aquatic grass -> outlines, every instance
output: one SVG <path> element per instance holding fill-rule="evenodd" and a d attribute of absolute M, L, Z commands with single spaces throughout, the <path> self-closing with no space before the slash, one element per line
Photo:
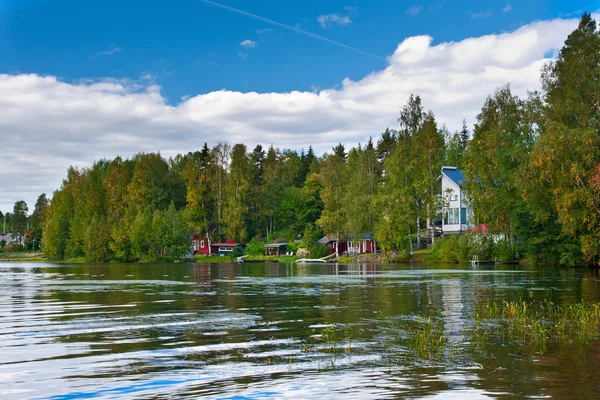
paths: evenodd
<path fill-rule="evenodd" d="M 352 351 L 352 334 L 344 334 L 341 329 L 338 328 L 332 325 L 322 328 L 319 334 L 313 337 L 306 338 L 301 341 L 301 351 L 305 353 L 322 352 L 333 354 L 341 353 L 348 354 Z"/>
<path fill-rule="evenodd" d="M 436 321 L 432 322 L 430 317 L 420 325 L 421 327 L 409 331 L 409 337 L 408 348 L 414 352 L 419 357 L 425 359 L 432 359 L 440 356 L 445 355 L 448 341 L 443 332 L 443 326 L 442 321 Z"/>
<path fill-rule="evenodd" d="M 547 341 L 586 344 L 593 339 L 600 337 L 600 304 L 580 303 L 562 306 L 547 299 L 539 302 L 517 301 L 504 301 L 500 303 L 488 302 L 479 306 L 475 319 L 477 325 L 473 331 L 477 338 L 483 338 L 503 333 L 507 333 L 509 337 L 516 338 L 528 343 L 535 343 L 544 349 Z M 504 332 L 497 330 L 493 333 L 493 327 L 485 322 L 496 321 L 503 328 Z"/>

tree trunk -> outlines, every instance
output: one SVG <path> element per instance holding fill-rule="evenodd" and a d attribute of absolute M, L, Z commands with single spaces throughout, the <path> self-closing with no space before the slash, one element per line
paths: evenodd
<path fill-rule="evenodd" d="M 416 217 L 417 233 L 417 238 L 416 236 L 417 242 L 417 247 L 420 249 L 420 208 L 417 201 L 417 209 L 416 207 L 417 213 Z"/>

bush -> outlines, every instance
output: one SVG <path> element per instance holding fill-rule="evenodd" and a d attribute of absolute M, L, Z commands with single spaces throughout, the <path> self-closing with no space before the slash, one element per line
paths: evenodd
<path fill-rule="evenodd" d="M 244 248 L 240 246 L 238 246 L 233 248 L 231 253 L 230 256 L 233 259 L 240 257 L 244 255 Z"/>
<path fill-rule="evenodd" d="M 494 253 L 494 259 L 500 261 L 512 261 L 517 259 L 516 248 L 511 244 L 509 240 L 505 239 L 501 239 L 495 244 Z"/>
<path fill-rule="evenodd" d="M 24 252 L 25 250 L 25 246 L 23 245 L 11 242 L 11 243 L 6 244 L 5 248 L 4 248 L 6 252 Z"/>
<path fill-rule="evenodd" d="M 403 250 L 392 256 L 385 258 L 384 261 L 386 263 L 406 263 L 410 262 L 411 257 L 409 252 L 405 250 Z"/>
<path fill-rule="evenodd" d="M 434 262 L 453 263 L 457 263 L 461 261 L 465 251 L 460 247 L 466 245 L 460 241 L 458 236 L 453 236 L 437 239 L 431 253 L 428 258 L 429 261 Z M 467 245 L 467 256 L 468 254 L 468 243 Z"/>
<path fill-rule="evenodd" d="M 493 238 L 489 235 L 474 235 L 470 237 L 470 250 L 471 255 L 477 255 L 478 259 L 484 261 L 494 260 L 494 248 L 495 246 Z"/>
<path fill-rule="evenodd" d="M 265 242 L 263 242 L 254 237 L 246 244 L 245 253 L 247 255 L 252 256 L 256 256 L 263 255 L 265 250 L 264 248 Z"/>

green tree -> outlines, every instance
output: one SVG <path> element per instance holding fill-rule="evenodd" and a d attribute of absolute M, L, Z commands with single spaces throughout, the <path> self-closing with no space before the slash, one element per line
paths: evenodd
<path fill-rule="evenodd" d="M 588 264 L 600 265 L 600 246 L 597 239 L 600 234 L 600 200 L 592 185 L 597 166 L 600 162 L 600 109 L 597 102 L 600 97 L 600 35 L 595 22 L 589 13 L 584 13 L 577 28 L 567 38 L 557 60 L 546 65 L 542 74 L 542 84 L 545 94 L 546 109 L 543 124 L 544 128 L 534 146 L 528 171 L 540 187 L 547 189 L 545 195 L 538 191 L 542 198 L 550 200 L 561 224 L 564 234 L 576 240 L 582 251 Z M 529 197 L 528 204 L 535 205 L 544 201 Z"/>
<path fill-rule="evenodd" d="M 347 156 L 344 145 L 341 143 L 340 143 L 332 149 L 334 155 L 345 161 Z"/>
<path fill-rule="evenodd" d="M 44 225 L 46 215 L 46 211 L 49 205 L 49 201 L 45 193 L 42 193 L 38 198 L 35 204 L 33 214 L 32 212 L 31 221 L 32 229 L 42 229 Z"/>
<path fill-rule="evenodd" d="M 377 156 L 372 144 L 363 150 L 359 144 L 357 148 L 352 148 L 348 155 L 348 165 L 347 170 L 348 187 L 353 189 L 345 191 L 344 198 L 344 206 L 347 211 L 346 230 L 349 233 L 358 235 L 367 233 L 371 234 L 374 232 L 377 213 L 375 198 L 379 185 L 379 176 Z"/>
<path fill-rule="evenodd" d="M 196 233 L 206 235 L 208 234 L 209 226 L 213 217 L 214 207 L 214 190 L 212 178 L 213 156 L 206 143 L 201 151 L 192 153 L 188 153 L 186 162 L 182 169 L 181 174 L 184 180 L 186 188 L 186 205 L 185 207 L 192 230 Z"/>
<path fill-rule="evenodd" d="M 85 251 L 86 257 L 89 261 L 100 262 L 108 261 L 110 258 L 109 242 L 110 238 L 110 230 L 107 225 L 105 218 L 100 218 L 94 215 L 91 220 L 86 230 L 85 245 Z"/>
<path fill-rule="evenodd" d="M 15 202 L 11 219 L 12 231 L 13 237 L 18 239 L 19 243 L 23 243 L 24 234 L 27 230 L 27 216 L 28 208 L 26 203 L 23 199 L 19 201 Z"/>
<path fill-rule="evenodd" d="M 215 217 L 219 232 L 219 238 L 221 238 L 222 234 L 223 215 L 226 204 L 226 190 L 228 183 L 228 170 L 231 157 L 231 147 L 226 143 L 220 143 L 212 149 L 212 158 L 214 161 L 213 168 L 211 168 L 211 180 L 214 186 L 214 194 L 216 206 L 216 213 Z"/>
<path fill-rule="evenodd" d="M 248 196 L 249 209 L 248 212 L 248 225 L 247 230 L 250 236 L 256 236 L 261 230 L 267 216 L 267 212 L 263 209 L 262 205 L 265 199 L 265 186 L 264 165 L 266 161 L 265 156 L 266 155 L 261 145 L 257 145 L 250 155 L 250 184 Z"/>
<path fill-rule="evenodd" d="M 438 130 L 436 121 L 432 112 L 430 111 L 426 115 L 420 127 L 415 134 L 413 138 L 413 158 L 415 165 L 413 169 L 415 189 L 418 197 L 418 204 L 422 205 L 426 211 L 427 223 L 428 227 L 433 228 L 433 220 L 438 208 L 440 188 L 437 179 L 442 165 L 444 154 L 444 138 L 442 132 Z"/>
<path fill-rule="evenodd" d="M 491 228 L 506 234 L 512 234 L 513 212 L 520 209 L 523 201 L 517 180 L 521 173 L 521 165 L 527 161 L 536 134 L 535 127 L 528 117 L 528 103 L 511 94 L 509 85 L 497 90 L 495 94 L 487 99 L 481 112 L 477 117 L 473 138 L 466 154 L 466 187 L 472 202 L 475 218 L 477 222 L 489 224 Z"/>
<path fill-rule="evenodd" d="M 54 192 L 51 202 L 46 214 L 47 214 L 43 231 L 42 242 L 44 253 L 51 259 L 56 260 L 60 260 L 64 259 L 69 238 L 70 226 L 70 221 L 72 217 L 73 209 L 73 198 L 70 192 L 65 187 L 67 183 L 63 183 L 63 187 L 59 190 Z"/>
<path fill-rule="evenodd" d="M 338 151 L 338 154 L 324 154 L 320 174 L 322 187 L 321 196 L 324 206 L 322 214 L 317 223 L 320 229 L 328 235 L 334 235 L 336 238 L 336 255 L 338 255 L 338 247 L 340 237 L 346 234 L 346 210 L 344 202 L 344 195 L 347 189 L 346 184 L 347 180 L 345 159 L 341 155 L 344 149 L 342 145 L 342 151 Z"/>
<path fill-rule="evenodd" d="M 247 237 L 245 225 L 248 209 L 248 196 L 250 185 L 250 162 L 246 152 L 246 146 L 242 144 L 235 144 L 232 149 L 230 170 L 228 182 L 226 188 L 226 195 L 227 205 L 223 214 L 223 219 L 226 229 L 228 239 L 243 242 Z"/>

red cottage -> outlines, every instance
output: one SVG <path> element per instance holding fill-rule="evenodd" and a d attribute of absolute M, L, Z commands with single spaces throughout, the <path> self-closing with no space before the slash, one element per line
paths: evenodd
<path fill-rule="evenodd" d="M 365 234 L 352 237 L 353 238 L 341 237 L 339 241 L 338 254 L 341 255 L 347 254 L 348 255 L 354 255 L 374 252 L 375 248 L 374 242 L 370 234 Z M 330 254 L 334 254 L 336 251 L 336 237 L 333 235 L 329 235 L 322 238 L 317 242 L 320 244 L 327 245 L 329 249 Z"/>
<path fill-rule="evenodd" d="M 192 240 L 192 250 L 193 254 L 206 254 L 206 255 L 210 254 L 210 248 L 207 239 L 203 237 L 195 236 L 194 236 Z"/>

